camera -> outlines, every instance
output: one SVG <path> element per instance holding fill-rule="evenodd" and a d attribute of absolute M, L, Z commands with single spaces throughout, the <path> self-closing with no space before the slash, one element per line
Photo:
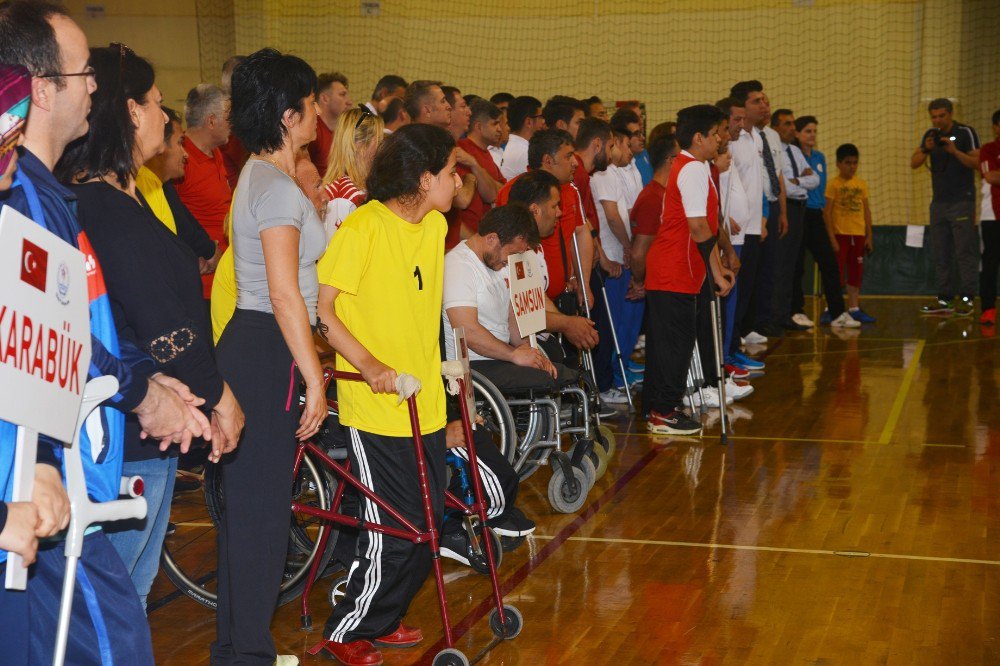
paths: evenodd
<path fill-rule="evenodd" d="M 933 129 L 931 136 L 933 137 L 935 145 L 939 147 L 944 145 L 946 140 L 950 139 L 951 141 L 955 141 L 956 137 L 952 136 L 944 137 L 940 129 Z"/>

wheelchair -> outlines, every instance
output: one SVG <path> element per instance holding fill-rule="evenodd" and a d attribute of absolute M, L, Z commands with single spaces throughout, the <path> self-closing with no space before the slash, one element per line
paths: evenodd
<path fill-rule="evenodd" d="M 599 421 L 597 388 L 580 372 L 563 367 L 569 373 L 561 373 L 559 380 L 539 379 L 537 372 L 498 361 L 472 361 L 472 376 L 477 412 L 484 418 L 498 448 L 507 456 L 523 481 L 544 465 L 552 466 L 552 474 L 548 486 L 548 500 L 554 511 L 573 514 L 581 508 L 595 482 L 603 475 L 616 444 L 614 434 Z M 566 451 L 562 449 L 563 435 L 573 442 Z"/>

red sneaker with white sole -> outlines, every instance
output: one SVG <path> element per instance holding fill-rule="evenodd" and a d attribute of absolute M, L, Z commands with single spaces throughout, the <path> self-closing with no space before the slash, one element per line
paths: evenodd
<path fill-rule="evenodd" d="M 414 646 L 421 642 L 424 638 L 422 632 L 419 628 L 413 628 L 400 624 L 398 628 L 391 634 L 378 638 L 373 641 L 374 645 L 379 647 L 398 648 L 406 648 Z"/>
<path fill-rule="evenodd" d="M 369 640 L 357 640 L 346 643 L 340 643 L 330 640 L 326 640 L 319 643 L 308 651 L 310 655 L 315 655 L 324 650 L 330 654 L 338 661 L 346 666 L 378 666 L 383 664 L 383 656 Z"/>

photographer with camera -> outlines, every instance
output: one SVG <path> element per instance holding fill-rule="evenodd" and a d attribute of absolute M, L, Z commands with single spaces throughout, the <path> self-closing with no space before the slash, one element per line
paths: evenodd
<path fill-rule="evenodd" d="M 953 104 L 947 97 L 931 100 L 928 109 L 933 127 L 926 132 L 911 159 L 911 168 L 916 169 L 927 164 L 931 172 L 933 193 L 930 208 L 929 228 L 934 259 L 937 288 L 937 301 L 921 308 L 921 314 L 967 316 L 972 314 L 978 276 L 979 254 L 979 241 L 975 226 L 975 183 L 974 170 L 978 168 L 979 138 L 973 128 L 953 120 Z M 951 263 L 953 254 L 957 261 L 959 276 L 958 299 L 951 277 Z"/>

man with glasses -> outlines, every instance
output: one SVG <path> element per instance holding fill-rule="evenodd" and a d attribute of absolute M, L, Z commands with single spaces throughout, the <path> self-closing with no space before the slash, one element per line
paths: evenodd
<path fill-rule="evenodd" d="M 501 173 L 505 179 L 510 180 L 527 171 L 528 147 L 530 141 L 535 132 L 545 127 L 545 121 L 541 114 L 542 105 L 539 99 L 529 96 L 520 96 L 510 102 L 507 113 L 510 130 L 509 138 L 503 154 L 503 158 L 500 169 Z"/>

